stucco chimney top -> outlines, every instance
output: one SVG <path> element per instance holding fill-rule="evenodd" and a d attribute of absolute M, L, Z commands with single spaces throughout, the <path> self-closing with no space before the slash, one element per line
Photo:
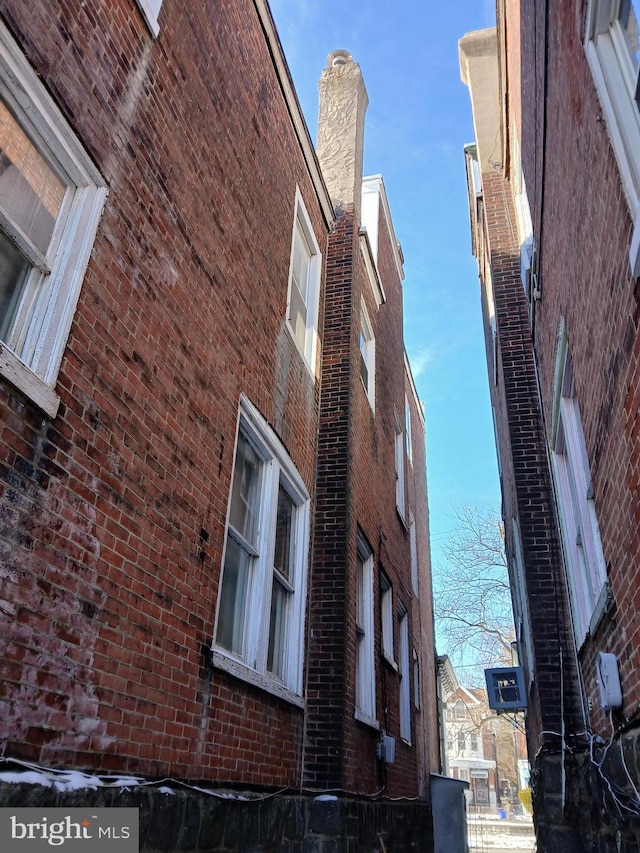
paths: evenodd
<path fill-rule="evenodd" d="M 328 67 L 332 68 L 346 65 L 353 62 L 353 57 L 347 50 L 335 50 L 329 54 L 327 62 Z"/>

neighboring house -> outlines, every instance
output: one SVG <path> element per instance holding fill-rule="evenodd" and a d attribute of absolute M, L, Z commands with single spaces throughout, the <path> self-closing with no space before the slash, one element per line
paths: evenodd
<path fill-rule="evenodd" d="M 461 72 L 470 90 L 476 140 L 465 148 L 473 249 L 478 261 L 490 383 L 502 486 L 504 520 L 520 658 L 523 667 L 534 811 L 539 850 L 634 849 L 639 841 L 634 819 L 640 814 L 637 737 L 639 643 L 637 602 L 640 432 L 637 427 L 640 400 L 638 282 L 640 270 L 640 117 L 638 98 L 638 3 L 595 0 L 557 4 L 500 0 L 496 28 L 467 34 L 460 42 Z"/>
<path fill-rule="evenodd" d="M 497 801 L 496 792 L 496 759 L 490 750 L 485 756 L 484 732 L 487 710 L 486 702 L 482 702 L 475 692 L 458 685 L 457 689 L 446 698 L 445 721 L 447 764 L 452 777 L 469 782 L 468 801 L 471 806 L 495 806 Z"/>
<path fill-rule="evenodd" d="M 517 791 L 523 787 L 523 773 L 528 765 L 525 739 L 519 719 L 515 715 L 501 716 L 490 710 L 485 689 L 463 687 L 459 682 L 447 656 L 440 656 L 439 661 L 440 678 L 444 695 L 442 714 L 443 737 L 445 744 L 445 774 L 468 783 L 467 801 L 471 812 L 495 812 L 497 807 L 517 805 Z"/>
<path fill-rule="evenodd" d="M 340 95 L 346 81 L 366 98 L 358 67 L 342 50 L 322 76 L 337 85 L 321 97 L 321 125 L 328 129 L 315 156 L 265 0 L 197 5 L 158 0 L 51 4 L 4 2 L 0 20 L 0 450 L 0 561 L 2 565 L 0 729 L 4 758 L 60 769 L 190 780 L 212 787 L 298 792 L 302 800 L 266 799 L 259 808 L 274 821 L 242 820 L 242 850 L 263 842 L 301 851 L 306 835 L 337 845 L 372 827 L 357 810 L 374 810 L 376 833 L 391 850 L 406 842 L 431 850 L 429 774 L 439 766 L 423 417 L 403 347 L 401 258 L 380 176 L 361 182 L 364 106 Z M 163 843 L 186 848 L 188 829 L 178 816 Z M 345 190 L 335 184 L 345 150 L 353 168 Z M 335 792 L 346 802 L 315 801 L 311 794 Z M 357 132 L 333 137 L 355 121 Z"/>

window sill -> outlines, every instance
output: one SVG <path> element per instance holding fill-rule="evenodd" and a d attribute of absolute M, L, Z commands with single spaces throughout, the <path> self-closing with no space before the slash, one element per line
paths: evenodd
<path fill-rule="evenodd" d="M 136 0 L 141 12 L 146 25 L 155 41 L 159 34 L 158 14 L 161 3 L 157 4 L 157 9 L 153 8 L 154 4 L 150 3 L 149 0 Z"/>
<path fill-rule="evenodd" d="M 364 724 L 377 731 L 381 730 L 380 729 L 380 725 L 378 721 L 374 718 L 363 712 L 363 711 L 356 707 L 354 713 L 354 718 L 358 721 Z"/>
<path fill-rule="evenodd" d="M 387 651 L 383 650 L 382 653 L 383 660 L 396 672 L 398 672 L 398 665 L 391 655 L 389 655 Z"/>
<path fill-rule="evenodd" d="M 253 670 L 237 660 L 228 656 L 214 647 L 211 659 L 214 667 L 236 678 L 273 695 L 295 706 L 304 710 L 306 706 L 305 698 L 295 693 L 279 682 Z"/>
<path fill-rule="evenodd" d="M 55 418 L 59 407 L 60 399 L 57 394 L 10 350 L 0 342 L 0 374 L 51 418 Z"/>
<path fill-rule="evenodd" d="M 597 630 L 603 618 L 609 610 L 611 599 L 611 591 L 608 583 L 605 583 L 602 588 L 590 619 L 588 637 L 592 637 Z"/>
<path fill-rule="evenodd" d="M 400 507 L 396 503 L 396 512 L 399 519 L 405 532 L 408 533 L 408 525 L 404 515 Z"/>

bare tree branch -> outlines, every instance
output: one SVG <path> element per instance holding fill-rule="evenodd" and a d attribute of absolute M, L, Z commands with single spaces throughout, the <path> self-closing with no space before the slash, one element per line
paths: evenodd
<path fill-rule="evenodd" d="M 467 672 L 461 672 L 462 679 L 468 683 L 481 683 L 483 668 L 511 660 L 511 643 L 515 637 L 502 522 L 499 513 L 489 508 L 462 505 L 453 508 L 452 515 L 456 531 L 441 549 L 445 560 L 434 568 L 434 603 L 438 633 L 453 664 L 464 668 Z"/>

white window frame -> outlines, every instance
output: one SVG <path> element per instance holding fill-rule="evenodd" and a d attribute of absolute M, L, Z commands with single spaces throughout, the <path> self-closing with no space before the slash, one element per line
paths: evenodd
<path fill-rule="evenodd" d="M 410 744 L 412 739 L 411 698 L 409 643 L 409 622 L 407 610 L 401 605 L 398 620 L 398 660 L 400 681 L 399 690 L 400 736 L 403 741 Z"/>
<path fill-rule="evenodd" d="M 594 629 L 604 612 L 608 597 L 607 574 L 593 496 L 593 489 L 584 434 L 574 387 L 570 356 L 563 325 L 561 330 L 556 365 L 552 430 L 552 456 L 561 531 L 569 584 L 575 636 L 579 647 Z"/>
<path fill-rule="evenodd" d="M 587 11 L 585 41 L 585 51 L 607 125 L 612 146 L 618 165 L 625 193 L 635 225 L 629 252 L 629 261 L 634 277 L 640 275 L 640 110 L 636 98 L 638 82 L 638 70 L 634 69 L 622 28 L 619 22 L 620 0 L 589 0 Z"/>
<path fill-rule="evenodd" d="M 304 621 L 306 596 L 310 513 L 310 496 L 301 477 L 277 436 L 252 403 L 243 395 L 241 399 L 237 435 L 243 434 L 261 459 L 261 468 L 258 528 L 255 551 L 250 568 L 241 653 L 236 654 L 216 643 L 225 568 L 221 573 L 213 647 L 214 664 L 236 676 L 295 704 L 303 706 Z M 267 662 L 272 590 L 277 571 L 273 566 L 277 504 L 280 484 L 292 499 L 296 508 L 292 532 L 294 540 L 287 604 L 283 671 L 280 678 L 267 670 Z M 225 555 L 230 536 L 234 536 L 228 520 L 225 541 Z M 230 494 L 228 514 L 231 509 Z"/>
<path fill-rule="evenodd" d="M 469 732 L 469 752 L 471 757 L 479 757 L 479 740 L 477 732 Z"/>
<path fill-rule="evenodd" d="M 408 398 L 405 394 L 405 432 L 406 454 L 408 461 L 413 466 L 412 430 L 411 419 L 411 411 Z"/>
<path fill-rule="evenodd" d="M 39 265 L 29 256 L 23 253 L 32 266 L 21 300 L 15 331 L 0 346 L 0 373 L 50 417 L 57 415 L 59 399 L 54 389 L 87 266 L 107 193 L 105 182 L 89 156 L 7 29 L 0 23 L 0 96 L 13 113 L 20 127 L 50 167 L 68 187 L 47 254 Z M 2 229 L 16 246 L 18 237 L 8 217 L 3 217 L 7 227 Z"/>
<path fill-rule="evenodd" d="M 380 602 L 381 624 L 381 641 L 382 653 L 389 663 L 395 665 L 394 653 L 393 592 L 391 584 L 385 573 L 380 573 Z"/>
<path fill-rule="evenodd" d="M 310 219 L 299 188 L 296 188 L 289 269 L 286 320 L 286 325 L 312 376 L 316 375 L 316 360 L 318 345 L 318 325 L 322 262 L 322 255 L 312 227 Z M 296 244 L 300 239 L 300 232 L 308 252 L 309 262 L 307 271 L 306 326 L 303 346 L 297 338 L 290 319 L 291 309 L 292 287 L 295 287 L 293 272 L 294 268 L 294 253 Z"/>
<path fill-rule="evenodd" d="M 395 486 L 396 508 L 401 519 L 405 524 L 406 512 L 405 462 L 405 443 L 403 431 L 396 413 L 395 420 L 395 445 L 394 449 L 395 457 Z"/>
<path fill-rule="evenodd" d="M 163 0 L 135 0 L 141 11 L 146 24 L 153 37 L 156 38 L 159 33 L 159 26 L 158 19 Z"/>
<path fill-rule="evenodd" d="M 410 550 L 410 557 L 411 575 L 412 589 L 415 596 L 419 597 L 419 570 L 417 540 L 417 529 L 414 515 L 411 509 L 409 511 L 409 528 Z"/>
<path fill-rule="evenodd" d="M 359 345 L 360 355 L 360 377 L 372 410 L 375 411 L 375 338 L 372 325 L 363 299 L 361 305 L 361 320 Z"/>
<path fill-rule="evenodd" d="M 357 549 L 357 575 L 356 584 L 357 588 L 355 622 L 356 644 L 355 713 L 355 719 L 379 730 L 379 724 L 376 718 L 375 669 L 374 648 L 374 563 L 373 552 L 363 536 L 359 533 Z"/>
<path fill-rule="evenodd" d="M 421 706 L 421 688 L 420 665 L 419 657 L 416 649 L 414 648 L 412 652 L 413 659 L 414 681 L 414 706 L 416 710 L 420 710 Z"/>
<path fill-rule="evenodd" d="M 513 553 L 511 560 L 513 583 L 514 620 L 516 624 L 516 637 L 520 654 L 524 650 L 524 655 L 519 655 L 524 659 L 528 673 L 528 687 L 532 685 L 535 673 L 530 618 L 526 593 L 526 582 L 524 570 L 524 563 L 521 538 L 518 523 L 515 517 L 512 517 Z"/>

